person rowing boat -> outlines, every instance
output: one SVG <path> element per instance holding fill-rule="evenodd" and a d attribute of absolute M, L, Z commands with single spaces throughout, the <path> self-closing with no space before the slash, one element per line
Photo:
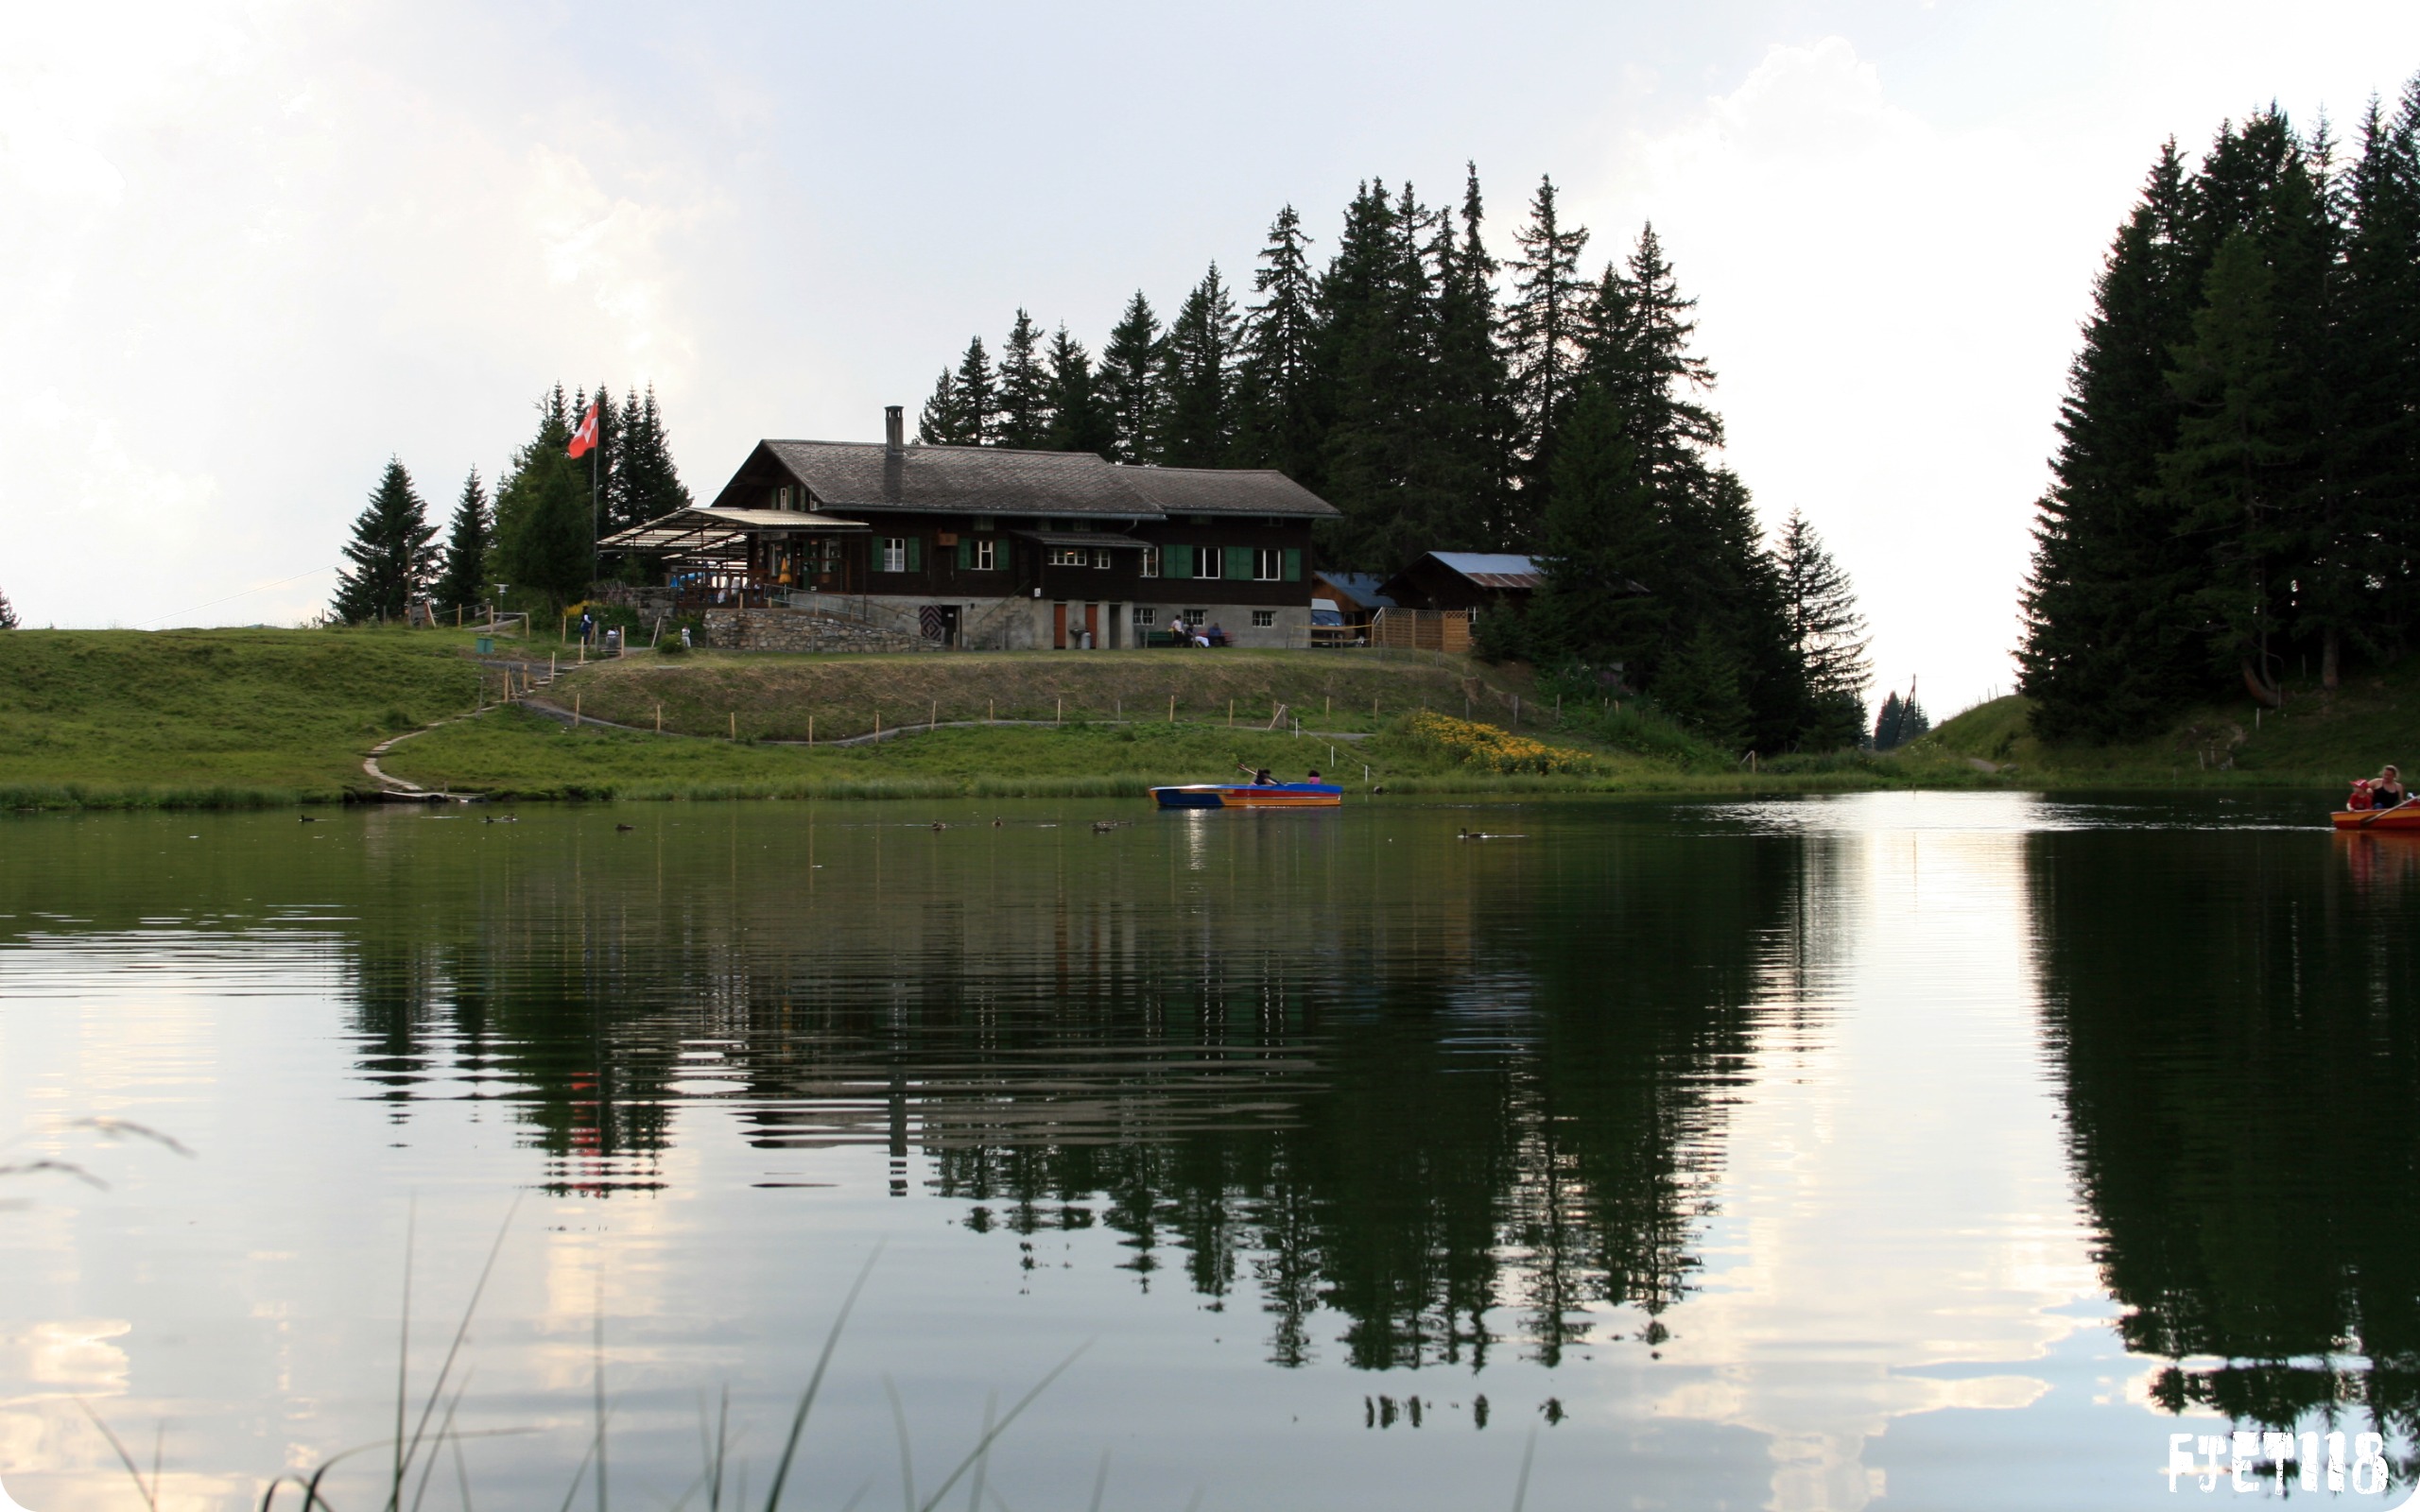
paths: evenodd
<path fill-rule="evenodd" d="M 2379 776 L 2372 779 L 2355 779 L 2352 782 L 2352 792 L 2347 803 L 2347 811 L 2382 813 L 2404 805 L 2411 801 L 2411 796 L 2401 782 L 2397 768 L 2391 763 L 2383 767 Z"/>

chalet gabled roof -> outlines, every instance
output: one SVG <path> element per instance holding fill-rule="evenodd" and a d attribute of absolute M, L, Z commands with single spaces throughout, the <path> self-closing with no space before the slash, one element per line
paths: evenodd
<path fill-rule="evenodd" d="M 881 444 L 772 439 L 759 445 L 811 493 L 819 508 L 958 511 L 1013 514 L 1089 514 L 1136 518 L 1156 513 L 1120 487 L 1114 469 L 1095 455 L 971 447 L 908 446 L 893 454 Z"/>
<path fill-rule="evenodd" d="M 1275 469 L 1196 469 L 1144 466 L 1115 469 L 1126 485 L 1163 514 L 1238 514 L 1335 517 L 1340 511 Z"/>
<path fill-rule="evenodd" d="M 761 442 L 713 502 L 716 508 L 750 504 L 758 490 L 786 480 L 804 485 L 817 509 L 845 513 L 902 510 L 1146 521 L 1182 514 L 1327 517 L 1339 512 L 1282 473 L 1267 470 L 1206 470 L 1114 466 L 1094 454 L 979 447 L 908 445 L 894 453 L 880 443 L 769 439 Z"/>

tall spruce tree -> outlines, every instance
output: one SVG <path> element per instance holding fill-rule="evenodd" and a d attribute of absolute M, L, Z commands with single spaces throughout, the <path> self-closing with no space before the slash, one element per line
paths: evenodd
<path fill-rule="evenodd" d="M 1116 438 L 1113 418 L 1099 392 L 1089 352 L 1062 324 L 1053 335 L 1047 356 L 1048 407 L 1051 426 L 1044 443 L 1047 450 L 1094 453 L 1109 459 L 1115 452 Z"/>
<path fill-rule="evenodd" d="M 382 618 L 403 620 L 408 604 L 425 595 L 437 566 L 429 547 L 437 532 L 426 521 L 425 508 L 400 459 L 391 458 L 366 507 L 354 523 L 353 540 L 342 549 L 353 568 L 339 570 L 332 611 L 345 623 L 359 624 Z"/>
<path fill-rule="evenodd" d="M 1566 415 L 1548 509 L 1541 527 L 1539 555 L 1545 579 L 1529 610 L 1530 647 L 1540 659 L 1604 669 L 1619 664 L 1626 675 L 1643 679 L 1657 656 L 1670 615 L 1668 604 L 1645 588 L 1640 579 L 1661 579 L 1668 535 L 1619 410 L 1605 387 L 1592 386 L 1577 398 Z"/>
<path fill-rule="evenodd" d="M 1112 331 L 1096 374 L 1097 390 L 1110 420 L 1113 438 L 1113 460 L 1130 463 L 1157 462 L 1166 407 L 1161 383 L 1163 339 L 1159 320 L 1144 293 L 1136 291 Z"/>
<path fill-rule="evenodd" d="M 2112 739 L 2144 730 L 2201 679 L 2190 595 L 2198 581 L 2197 554 L 2160 488 L 2160 458 L 2173 444 L 2182 405 L 2167 376 L 2173 351 L 2189 339 L 2198 286 L 2185 164 L 2172 140 L 2162 150 L 2095 284 L 2094 304 L 2060 409 L 2052 485 L 2038 506 L 2033 561 L 2023 602 L 2027 627 L 2019 654 L 2021 691 L 2034 701 L 2033 727 L 2048 739 Z"/>
<path fill-rule="evenodd" d="M 1451 215 L 1441 215 L 1431 256 L 1436 289 L 1435 358 L 1428 408 L 1431 433 L 1440 444 L 1443 487 L 1452 499 L 1450 518 L 1439 524 L 1446 544 L 1468 549 L 1495 549 L 1518 538 L 1511 512 L 1510 464 L 1514 427 L 1495 289 L 1498 266 L 1482 239 L 1483 203 L 1475 163 L 1467 163 L 1459 246 L 1454 243 Z"/>
<path fill-rule="evenodd" d="M 559 605 L 582 597 L 594 576 L 595 557 L 585 465 L 565 455 L 575 418 L 561 385 L 539 402 L 540 422 L 534 438 L 517 451 L 495 494 L 496 576 L 510 588 Z"/>
<path fill-rule="evenodd" d="M 1426 550 L 1469 544 L 1472 481 L 1456 473 L 1456 448 L 1464 438 L 1446 434 L 1437 389 L 1441 325 L 1439 246 L 1444 245 L 1443 274 L 1451 274 L 1452 230 L 1445 215 L 1422 206 L 1409 182 L 1390 200 L 1382 185 L 1366 184 L 1350 210 L 1320 294 L 1325 323 L 1322 352 L 1328 422 L 1322 470 L 1326 496 L 1345 517 L 1327 524 L 1326 551 L 1340 565 L 1389 574 Z"/>
<path fill-rule="evenodd" d="M 977 445 L 994 443 L 999 418 L 997 383 L 980 335 L 972 337 L 954 376 L 959 419 L 965 439 L 963 444 Z"/>
<path fill-rule="evenodd" d="M 2368 621 L 2357 630 L 2331 624 L 2323 627 L 2322 679 L 2325 687 L 2337 687 L 2346 640 L 2379 658 L 2408 649 L 2420 610 L 2420 406 L 2411 397 L 2420 393 L 2420 79 L 2414 79 L 2391 115 L 2372 100 L 2360 127 L 2358 154 L 2344 177 L 2343 200 L 2347 220 L 2330 391 L 2338 397 L 2336 476 L 2341 516 L 2332 534 L 2342 563 L 2359 562 L 2377 588 L 2367 597 Z"/>
<path fill-rule="evenodd" d="M 955 370 L 945 367 L 939 374 L 933 390 L 920 411 L 918 431 L 920 440 L 926 445 L 975 445 L 975 431 L 967 418 L 959 391 Z"/>
<path fill-rule="evenodd" d="M 681 479 L 670 450 L 668 434 L 652 383 L 633 406 L 626 402 L 620 461 L 615 469 L 624 529 L 690 507 L 695 502 Z"/>
<path fill-rule="evenodd" d="M 0 630 L 12 630 L 20 627 L 19 617 L 4 592 L 0 592 Z"/>
<path fill-rule="evenodd" d="M 1254 297 L 1242 335 L 1239 378 L 1242 434 L 1238 457 L 1249 465 L 1273 467 L 1316 490 L 1320 439 L 1314 372 L 1318 336 L 1317 283 L 1308 261 L 1308 241 L 1293 205 L 1284 206 L 1270 228 L 1253 281 Z"/>
<path fill-rule="evenodd" d="M 2193 342 L 2181 350 L 2171 382 L 2185 404 L 2174 448 L 2162 456 L 2162 489 L 2182 527 L 2207 552 L 2210 565 L 2193 600 L 2205 627 L 2207 650 L 2263 703 L 2278 704 L 2276 639 L 2285 572 L 2291 567 L 2294 475 L 2304 458 L 2303 432 L 2292 423 L 2290 372 L 2282 348 L 2273 272 L 2255 235 L 2238 231 L 2221 243 L 2207 278 L 2205 301 L 2195 318 Z"/>
<path fill-rule="evenodd" d="M 1774 556 L 1798 684 L 1799 709 L 1790 743 L 1804 749 L 1829 750 L 1856 745 L 1863 732 L 1864 693 L 1871 677 L 1865 655 L 1870 644 L 1849 578 L 1799 511 L 1793 509 L 1782 530 Z"/>
<path fill-rule="evenodd" d="M 1161 344 L 1161 390 L 1165 404 L 1158 460 L 1167 465 L 1207 468 L 1230 462 L 1238 432 L 1236 369 L 1239 320 L 1232 298 L 1215 262 L 1179 307 Z"/>
<path fill-rule="evenodd" d="M 451 521 L 441 566 L 432 596 L 440 608 L 468 609 L 479 602 L 485 582 L 492 538 L 492 522 L 489 499 L 475 467 L 466 478 Z"/>
<path fill-rule="evenodd" d="M 1052 380 L 1042 356 L 1040 333 L 1026 309 L 1019 307 L 1003 350 L 998 370 L 998 421 L 993 444 L 1018 449 L 1041 449 L 1046 447 L 1054 424 L 1051 409 Z"/>
<path fill-rule="evenodd" d="M 1506 307 L 1504 318 L 1516 415 L 1519 422 L 1520 493 L 1513 499 L 1508 521 L 1514 544 L 1532 535 L 1547 506 L 1556 439 L 1578 376 L 1582 309 L 1589 291 L 1577 269 L 1590 234 L 1585 228 L 1564 224 L 1551 178 L 1543 178 L 1531 201 L 1529 222 L 1515 233 L 1520 254 L 1512 266 L 1513 296 Z"/>

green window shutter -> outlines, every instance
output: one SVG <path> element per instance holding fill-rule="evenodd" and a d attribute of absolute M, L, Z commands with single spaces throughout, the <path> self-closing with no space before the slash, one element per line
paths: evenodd
<path fill-rule="evenodd" d="M 960 570 L 971 570 L 973 565 L 974 541 L 970 536 L 960 535 L 957 547 L 957 567 Z"/>
<path fill-rule="evenodd" d="M 1167 544 L 1161 548 L 1162 576 L 1167 578 L 1189 578 L 1192 575 L 1193 548 L 1187 545 Z"/>
<path fill-rule="evenodd" d="M 1224 551 L 1224 564 L 1223 576 L 1228 579 L 1249 581 L 1254 576 L 1253 548 L 1247 546 L 1227 546 Z"/>
<path fill-rule="evenodd" d="M 1283 562 L 1283 579 L 1292 583 L 1302 580 L 1303 554 L 1300 548 L 1285 548 Z"/>
<path fill-rule="evenodd" d="M 921 537 L 912 535 L 907 539 L 907 553 L 906 567 L 909 573 L 922 571 L 921 557 Z"/>

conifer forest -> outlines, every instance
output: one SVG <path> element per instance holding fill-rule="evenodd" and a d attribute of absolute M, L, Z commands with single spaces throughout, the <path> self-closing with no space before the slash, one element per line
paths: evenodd
<path fill-rule="evenodd" d="M 2324 119 L 2302 130 L 2274 108 L 2222 126 L 2196 163 L 2170 142 L 2159 153 L 2106 258 L 2061 413 L 2052 484 L 2040 504 L 2020 664 L 2039 731 L 2055 739 L 2108 740 L 2143 733 L 2188 703 L 2245 696 L 2276 709 L 2289 678 L 2311 678 L 2331 690 L 2356 666 L 2381 664 L 2411 648 L 2420 598 L 2420 80 L 2391 108 L 2373 101 L 2344 139 Z"/>
<path fill-rule="evenodd" d="M 1321 542 L 1323 566 L 1389 575 L 1429 549 L 1522 552 L 1541 559 L 1547 582 L 1526 611 L 1481 617 L 1483 650 L 1533 661 L 1590 685 L 1645 692 L 1668 713 L 1738 749 L 1825 749 L 1857 744 L 1865 731 L 1866 639 L 1850 583 L 1808 522 L 1795 514 L 1768 540 L 1741 480 L 1718 461 L 1723 423 L 1710 402 L 1716 372 L 1692 348 L 1693 307 L 1651 225 L 1613 260 L 1591 263 L 1591 232 L 1564 215 L 1551 179 L 1537 185 L 1505 260 L 1493 253 L 1475 166 L 1456 205 L 1426 205 L 1410 184 L 1361 183 L 1324 250 L 1292 205 L 1277 212 L 1245 289 L 1214 263 L 1165 318 L 1144 291 L 1127 298 L 1097 357 L 1062 323 L 1049 331 L 1021 308 L 995 349 L 977 335 L 939 376 L 918 423 L 924 443 L 1092 451 L 1127 465 L 1278 468 L 1342 511 Z"/>

